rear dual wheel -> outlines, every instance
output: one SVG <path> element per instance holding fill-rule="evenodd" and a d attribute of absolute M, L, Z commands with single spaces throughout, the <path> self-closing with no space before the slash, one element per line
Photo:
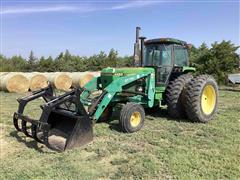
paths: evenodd
<path fill-rule="evenodd" d="M 167 87 L 166 92 L 166 99 L 168 114 L 173 118 L 179 119 L 180 118 L 185 118 L 187 117 L 186 112 L 184 106 L 185 101 L 184 96 L 184 91 L 186 87 L 187 83 L 189 83 L 193 77 L 191 74 L 184 74 L 182 75 L 181 75 L 172 81 L 170 81 Z"/>
<path fill-rule="evenodd" d="M 200 75 L 193 78 L 193 76 L 189 74 L 183 74 L 174 80 L 170 82 L 166 90 L 166 100 L 168 107 L 168 112 L 171 117 L 176 118 L 188 118 L 193 121 L 200 122 L 207 122 L 213 118 L 216 113 L 217 109 L 218 97 L 218 87 L 216 82 L 212 76 L 206 75 Z"/>
<path fill-rule="evenodd" d="M 218 99 L 218 87 L 216 82 L 212 76 L 206 75 L 201 75 L 194 78 L 188 83 L 185 94 L 186 101 L 185 106 L 186 111 L 189 119 L 199 122 L 207 122 L 213 118 L 216 113 L 217 109 Z"/>

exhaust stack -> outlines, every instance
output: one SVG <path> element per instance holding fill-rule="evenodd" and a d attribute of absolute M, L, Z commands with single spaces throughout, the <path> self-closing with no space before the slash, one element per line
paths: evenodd
<path fill-rule="evenodd" d="M 134 45 L 134 54 L 133 59 L 134 63 L 133 61 L 134 66 L 139 67 L 140 65 L 140 55 L 141 57 L 140 49 L 139 36 L 141 28 L 140 27 L 136 27 L 136 39 Z"/>

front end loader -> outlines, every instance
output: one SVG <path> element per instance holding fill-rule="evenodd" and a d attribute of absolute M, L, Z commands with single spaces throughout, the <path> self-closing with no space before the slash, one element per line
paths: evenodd
<path fill-rule="evenodd" d="M 34 92 L 30 95 L 23 98 L 18 99 L 19 105 L 18 111 L 14 113 L 13 118 L 13 122 L 15 127 L 18 131 L 22 131 L 27 137 L 31 137 L 37 141 L 37 142 L 45 144 L 48 147 L 54 150 L 61 151 L 72 148 L 76 146 L 80 146 L 92 141 L 93 137 L 92 122 L 89 118 L 89 116 L 80 101 L 80 95 L 81 91 L 79 89 L 75 89 L 62 95 L 57 97 L 53 95 L 53 89 L 51 85 L 43 89 Z M 31 101 L 40 97 L 43 98 L 46 103 L 43 105 L 41 105 L 42 113 L 40 119 L 38 120 L 33 119 L 23 114 L 25 106 Z"/>
<path fill-rule="evenodd" d="M 42 143 L 53 150 L 62 151 L 87 144 L 93 139 L 93 127 L 94 122 L 103 121 L 108 121 L 115 106 L 121 107 L 119 120 L 119 124 L 123 132 L 130 133 L 136 132 L 143 127 L 145 118 L 145 109 L 150 108 L 159 109 L 160 107 L 167 106 L 168 113 L 172 118 L 179 119 L 187 118 L 196 122 L 207 122 L 213 118 L 217 111 L 218 93 L 218 88 L 216 83 L 212 76 L 206 75 L 202 75 L 194 77 L 195 68 L 189 66 L 188 53 L 189 45 L 185 42 L 180 40 L 169 38 L 163 38 L 147 40 L 143 37 L 139 37 L 139 27 L 137 31 L 134 53 L 134 61 L 135 67 L 127 68 L 104 68 L 99 77 L 95 77 L 82 88 L 72 90 L 59 96 L 54 95 L 53 89 L 51 85 L 46 88 L 33 92 L 31 95 L 18 99 L 19 105 L 18 111 L 13 116 L 13 121 L 16 129 L 23 132 L 26 136 L 34 138 L 38 142 Z M 24 109 L 28 102 L 40 97 L 45 100 L 45 104 L 41 106 L 42 114 L 39 120 L 33 119 L 24 114 Z"/>

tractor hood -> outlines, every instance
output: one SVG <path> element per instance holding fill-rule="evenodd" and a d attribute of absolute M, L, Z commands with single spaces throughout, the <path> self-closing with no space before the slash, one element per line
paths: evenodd
<path fill-rule="evenodd" d="M 104 68 L 101 72 L 101 80 L 102 88 L 104 88 L 108 86 L 110 84 L 115 80 L 123 76 L 129 76 L 144 73 L 154 73 L 154 69 L 152 68 L 135 67 L 133 68 L 113 68 L 107 67 L 109 68 Z"/>
<path fill-rule="evenodd" d="M 131 68 L 113 68 L 107 67 L 109 68 L 105 68 L 101 71 L 101 75 L 106 76 L 104 75 L 117 76 L 123 76 L 136 74 L 140 73 L 149 72 L 154 72 L 154 69 L 152 68 L 145 68 L 141 67 Z"/>

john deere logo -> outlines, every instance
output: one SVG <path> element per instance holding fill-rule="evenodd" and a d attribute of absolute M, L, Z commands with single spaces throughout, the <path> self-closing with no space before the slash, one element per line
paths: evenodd
<path fill-rule="evenodd" d="M 116 73 L 113 75 L 118 76 L 123 76 L 123 73 Z"/>

